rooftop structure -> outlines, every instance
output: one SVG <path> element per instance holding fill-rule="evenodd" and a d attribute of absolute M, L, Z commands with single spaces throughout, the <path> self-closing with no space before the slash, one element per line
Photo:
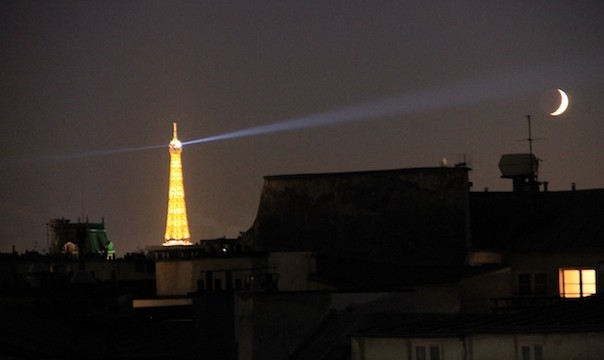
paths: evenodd
<path fill-rule="evenodd" d="M 266 176 L 257 215 L 254 223 L 250 230 L 243 235 L 243 241 L 248 245 L 263 251 L 313 251 L 320 255 L 357 260 L 369 263 L 379 263 L 432 266 L 436 264 L 446 266 L 463 264 L 469 234 L 466 221 L 469 212 L 468 197 L 468 168 L 439 167 L 338 173 Z"/>
<path fill-rule="evenodd" d="M 86 256 L 93 255 L 98 255 L 107 256 L 108 259 L 113 259 L 115 255 L 114 243 L 109 240 L 106 233 L 104 219 L 101 223 L 81 222 L 73 223 L 66 219 L 51 219 L 48 224 L 50 247 L 49 249 L 51 254 L 57 254 L 61 253 L 75 255 L 82 254 Z"/>

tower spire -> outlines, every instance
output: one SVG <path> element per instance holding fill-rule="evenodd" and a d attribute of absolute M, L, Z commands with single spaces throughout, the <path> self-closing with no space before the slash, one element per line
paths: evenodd
<path fill-rule="evenodd" d="M 182 149 L 182 144 L 177 137 L 177 126 L 175 121 L 173 124 L 173 139 L 169 142 L 170 164 L 169 193 L 168 194 L 168 209 L 164 246 L 185 245 L 191 245 L 186 209 L 184 187 L 181 157 Z"/>

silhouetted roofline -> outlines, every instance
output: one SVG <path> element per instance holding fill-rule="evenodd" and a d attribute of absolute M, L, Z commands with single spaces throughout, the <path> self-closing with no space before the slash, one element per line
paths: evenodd
<path fill-rule="evenodd" d="M 379 175 L 386 175 L 396 173 L 438 172 L 449 172 L 456 171 L 454 172 L 462 171 L 466 172 L 470 170 L 470 168 L 464 167 L 417 167 L 415 168 L 387 169 L 340 172 L 314 173 L 288 174 L 276 175 L 269 175 L 262 177 L 266 180 L 285 179 L 294 179 L 334 177 L 361 175 L 368 175 L 372 174 Z"/>

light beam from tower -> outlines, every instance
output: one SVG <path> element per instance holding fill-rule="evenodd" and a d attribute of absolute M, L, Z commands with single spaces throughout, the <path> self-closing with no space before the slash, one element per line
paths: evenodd
<path fill-rule="evenodd" d="M 182 148 L 182 144 L 177 137 L 177 124 L 173 122 L 173 139 L 169 142 L 170 166 L 168 208 L 164 246 L 192 245 L 190 238 L 186 209 L 183 175 L 181 158 Z"/>

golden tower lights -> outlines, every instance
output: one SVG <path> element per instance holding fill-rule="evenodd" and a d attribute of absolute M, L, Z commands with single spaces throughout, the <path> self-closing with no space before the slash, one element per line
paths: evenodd
<path fill-rule="evenodd" d="M 167 219 L 164 246 L 187 245 L 191 245 L 186 209 L 181 158 L 182 148 L 182 144 L 177 137 L 177 125 L 173 122 L 173 138 L 169 144 L 170 162 L 169 194 Z"/>

